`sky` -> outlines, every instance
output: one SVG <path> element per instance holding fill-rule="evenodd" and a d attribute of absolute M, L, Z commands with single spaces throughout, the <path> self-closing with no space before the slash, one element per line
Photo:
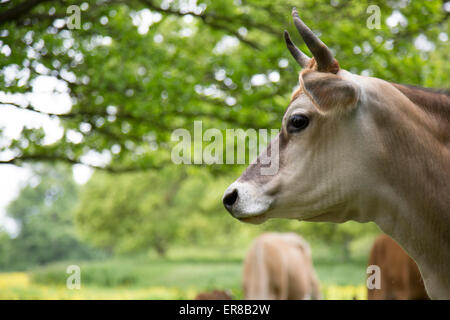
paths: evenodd
<path fill-rule="evenodd" d="M 0 202 L 0 228 L 3 227 L 10 232 L 14 233 L 16 230 L 16 226 L 13 220 L 5 216 L 5 209 L 9 202 L 17 196 L 20 189 L 20 185 L 25 182 L 27 178 L 30 174 L 29 170 L 25 168 L 21 168 L 13 165 L 0 165 L 0 195 L 1 193 Z"/>
<path fill-rule="evenodd" d="M 21 105 L 26 105 L 27 101 L 31 102 L 35 108 L 41 111 L 55 113 L 64 113 L 70 111 L 71 107 L 71 100 L 65 83 L 53 77 L 45 76 L 40 76 L 34 81 L 31 93 L 24 95 L 7 95 L 0 91 L 0 127 L 4 129 L 4 136 L 8 139 L 18 138 L 24 126 L 31 128 L 43 128 L 45 132 L 45 142 L 50 143 L 54 142 L 62 137 L 63 131 L 58 120 L 52 119 L 45 115 L 30 111 L 22 110 L 5 103 L 12 102 Z M 21 185 L 26 183 L 31 174 L 30 170 L 27 166 L 22 167 L 2 164 L 0 168 L 0 227 L 3 227 L 10 232 L 14 233 L 16 226 L 13 220 L 5 216 L 6 207 L 10 201 L 17 197 Z M 80 184 L 87 182 L 92 173 L 92 168 L 82 165 L 74 165 L 73 172 L 75 181 Z M 20 76 L 18 71 L 13 68 L 5 71 L 5 77 L 15 77 Z M 6 160 L 12 156 L 8 152 L 0 153 L 0 160 Z M 0 141 L 1 145 L 6 141 Z"/>

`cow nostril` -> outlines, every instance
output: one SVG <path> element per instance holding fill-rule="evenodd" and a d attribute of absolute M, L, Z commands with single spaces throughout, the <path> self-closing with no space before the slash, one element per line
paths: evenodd
<path fill-rule="evenodd" d="M 238 193 L 236 189 L 233 190 L 233 191 L 229 193 L 223 198 L 223 202 L 226 209 L 230 212 L 231 212 L 232 207 L 236 201 L 238 197 Z"/>

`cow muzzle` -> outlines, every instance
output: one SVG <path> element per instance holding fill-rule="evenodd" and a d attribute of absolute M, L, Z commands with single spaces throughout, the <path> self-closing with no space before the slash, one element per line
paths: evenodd
<path fill-rule="evenodd" d="M 266 220 L 266 218 L 262 219 L 264 214 L 268 211 L 272 202 L 272 199 L 264 194 L 261 189 L 250 183 L 237 181 L 230 185 L 225 192 L 222 201 L 227 211 L 234 217 L 244 222 L 256 223 L 260 223 Z"/>

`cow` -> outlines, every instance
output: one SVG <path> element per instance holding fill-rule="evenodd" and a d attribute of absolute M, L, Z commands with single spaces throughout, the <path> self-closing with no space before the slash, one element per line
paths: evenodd
<path fill-rule="evenodd" d="M 196 295 L 195 300 L 231 300 L 233 299 L 231 293 L 227 291 L 219 290 L 215 290 L 207 292 L 202 292 Z"/>
<path fill-rule="evenodd" d="M 319 282 L 313 267 L 310 246 L 303 238 L 294 233 L 264 233 L 254 240 L 244 260 L 243 277 L 243 288 L 245 300 L 293 300 L 316 299 L 320 299 Z"/>
<path fill-rule="evenodd" d="M 288 50 L 303 69 L 299 76 L 299 86 L 294 92 L 283 118 L 280 132 L 260 155 L 224 193 L 223 204 L 233 217 L 247 223 L 261 223 L 270 218 L 278 218 L 341 223 L 352 220 L 360 222 L 375 222 L 383 232 L 395 239 L 418 264 L 429 296 L 435 299 L 450 299 L 450 167 L 450 94 L 421 88 L 393 83 L 376 78 L 357 75 L 341 69 L 331 50 L 305 25 L 293 8 L 293 19 L 296 27 L 314 57 L 308 57 L 294 45 L 287 30 L 284 34 Z M 267 159 L 278 164 L 278 171 L 266 173 Z"/>
<path fill-rule="evenodd" d="M 380 288 L 368 288 L 368 300 L 428 300 L 429 298 L 426 292 L 423 281 L 418 268 L 416 264 L 398 244 L 393 239 L 383 233 L 382 235 L 378 236 L 373 245 L 371 250 L 368 264 L 380 267 Z"/>

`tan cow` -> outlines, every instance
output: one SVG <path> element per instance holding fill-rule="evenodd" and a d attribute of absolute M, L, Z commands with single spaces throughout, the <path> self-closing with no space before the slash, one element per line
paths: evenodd
<path fill-rule="evenodd" d="M 319 299 L 319 282 L 313 267 L 310 248 L 307 242 L 297 234 L 293 233 L 265 233 L 255 239 L 250 248 L 244 261 L 243 286 L 245 299 L 252 300 L 258 300 L 262 299 L 271 300 L 286 300 Z"/>
<path fill-rule="evenodd" d="M 428 300 L 429 298 L 426 292 L 423 281 L 416 263 L 407 254 L 393 239 L 383 233 L 375 241 L 370 253 L 369 261 L 368 265 L 375 265 L 379 267 L 381 276 L 380 289 L 368 289 L 368 300 Z"/>
<path fill-rule="evenodd" d="M 361 76 L 341 69 L 331 50 L 305 25 L 294 8 L 293 13 L 294 24 L 313 55 L 310 59 L 293 44 L 287 32 L 285 38 L 289 50 L 303 69 L 299 76 L 299 87 L 294 93 L 281 123 L 281 131 L 271 142 L 269 146 L 224 193 L 223 204 L 235 218 L 248 223 L 262 223 L 272 217 L 308 221 L 341 223 L 352 220 L 360 222 L 375 222 L 383 231 L 401 244 L 419 266 L 429 296 L 434 299 L 450 299 L 450 94 L 392 83 L 377 78 Z"/>

